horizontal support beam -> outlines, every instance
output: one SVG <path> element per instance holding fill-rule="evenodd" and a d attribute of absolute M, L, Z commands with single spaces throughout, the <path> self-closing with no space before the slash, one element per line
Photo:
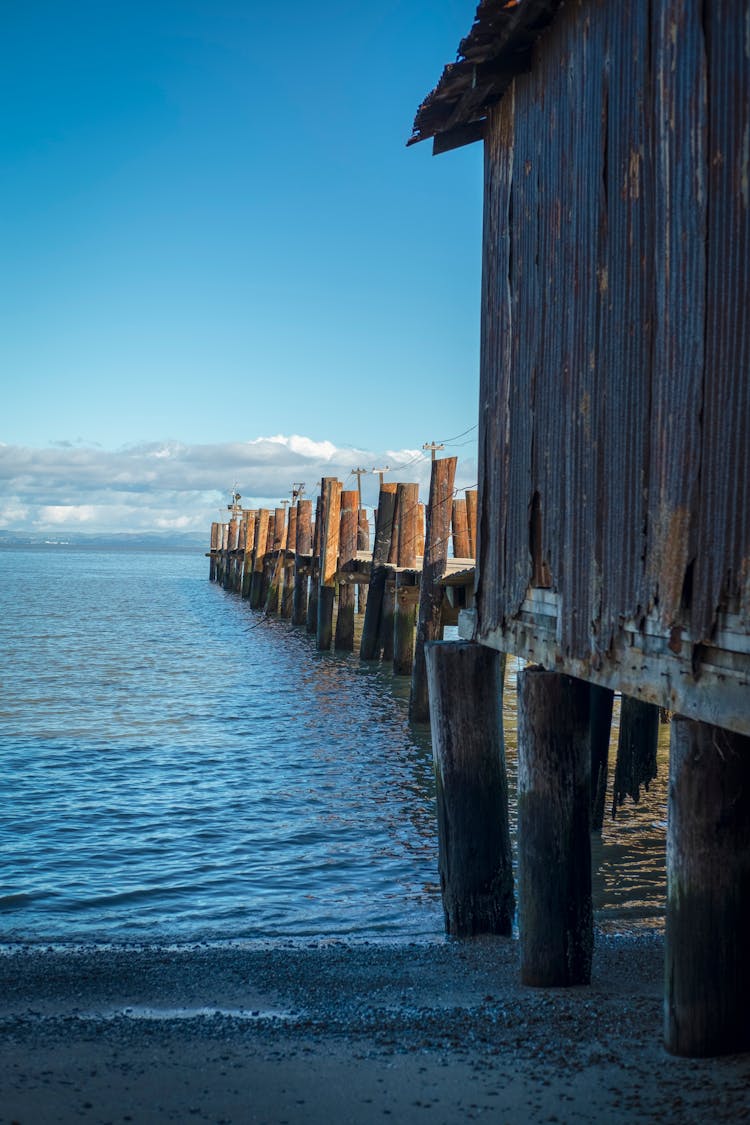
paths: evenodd
<path fill-rule="evenodd" d="M 669 635 L 624 629 L 617 634 L 609 653 L 584 659 L 570 656 L 561 651 L 557 638 L 557 614 L 549 613 L 550 599 L 559 597 L 550 591 L 533 590 L 533 595 L 523 603 L 522 613 L 503 627 L 481 630 L 475 610 L 462 610 L 459 615 L 459 636 L 542 666 L 549 670 L 571 675 L 703 722 L 750 736 L 750 656 L 714 646 L 697 646 L 695 672 L 692 661 L 692 646 L 686 640 L 674 649 L 674 639 Z"/>

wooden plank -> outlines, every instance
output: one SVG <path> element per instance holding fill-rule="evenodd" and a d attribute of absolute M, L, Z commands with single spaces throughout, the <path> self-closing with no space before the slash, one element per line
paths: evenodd
<path fill-rule="evenodd" d="M 531 624 L 514 619 L 504 627 L 493 628 L 478 635 L 475 610 L 462 610 L 459 616 L 459 634 L 463 639 L 476 640 L 495 649 L 620 692 L 678 713 L 743 734 L 750 734 L 750 659 L 739 653 L 723 654 L 732 667 L 718 666 L 709 662 L 723 651 L 699 645 L 695 671 L 688 660 L 670 650 L 667 637 L 659 638 L 659 651 L 643 651 L 639 634 L 617 633 L 608 654 L 587 658 L 574 657 L 563 652 L 556 634 L 556 619 L 538 617 Z"/>

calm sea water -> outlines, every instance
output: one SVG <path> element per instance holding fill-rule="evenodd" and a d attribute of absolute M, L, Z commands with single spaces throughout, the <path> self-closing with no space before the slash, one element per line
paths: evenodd
<path fill-rule="evenodd" d="M 246 603 L 207 582 L 208 561 L 200 554 L 56 549 L 0 550 L 0 773 L 4 795 L 0 815 L 0 941 L 73 941 L 271 939 L 313 936 L 424 937 L 442 933 L 431 753 L 427 731 L 410 727 L 406 714 L 408 683 L 355 658 L 316 653 L 312 638 L 281 621 L 259 620 Z M 660 922 L 663 914 L 666 744 L 661 746 L 660 777 L 646 801 L 621 813 L 594 847 L 598 921 L 618 929 Z M 506 731 L 511 781 L 515 770 L 514 693 L 509 683 Z"/>

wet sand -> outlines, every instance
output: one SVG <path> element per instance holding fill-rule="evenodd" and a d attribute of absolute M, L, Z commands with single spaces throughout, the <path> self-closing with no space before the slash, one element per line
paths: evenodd
<path fill-rule="evenodd" d="M 659 934 L 625 938 L 598 935 L 592 985 L 571 990 L 531 990 L 519 986 L 517 943 L 498 939 L 409 945 L 328 942 L 267 947 L 18 948 L 0 953 L 0 1122 L 33 1125 L 76 1122 L 189 1122 L 329 1125 L 399 1121 L 434 1125 L 475 1120 L 498 1122 L 730 1122 L 750 1120 L 750 1054 L 715 1060 L 686 1060 L 669 1057 L 661 1043 L 663 944 Z"/>

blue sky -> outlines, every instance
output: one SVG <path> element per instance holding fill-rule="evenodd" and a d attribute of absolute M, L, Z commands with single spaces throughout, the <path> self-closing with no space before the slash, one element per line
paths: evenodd
<path fill-rule="evenodd" d="M 187 482 L 196 463 L 203 469 L 199 489 L 173 480 L 161 499 L 175 526 L 199 527 L 219 493 L 235 483 L 258 501 L 281 489 L 305 448 L 308 478 L 359 456 L 409 462 L 424 441 L 452 437 L 477 423 L 482 153 L 476 144 L 434 160 L 428 144 L 405 148 L 415 110 L 471 25 L 475 5 L 465 0 L 381 0 L 376 4 L 269 4 L 192 0 L 127 3 L 8 1 L 0 14 L 0 300 L 3 407 L 0 423 L 0 526 L 136 527 L 158 522 L 164 465 L 180 461 Z M 471 432 L 454 451 L 466 462 L 466 484 L 475 482 Z M 260 479 L 272 462 L 278 475 Z"/>

